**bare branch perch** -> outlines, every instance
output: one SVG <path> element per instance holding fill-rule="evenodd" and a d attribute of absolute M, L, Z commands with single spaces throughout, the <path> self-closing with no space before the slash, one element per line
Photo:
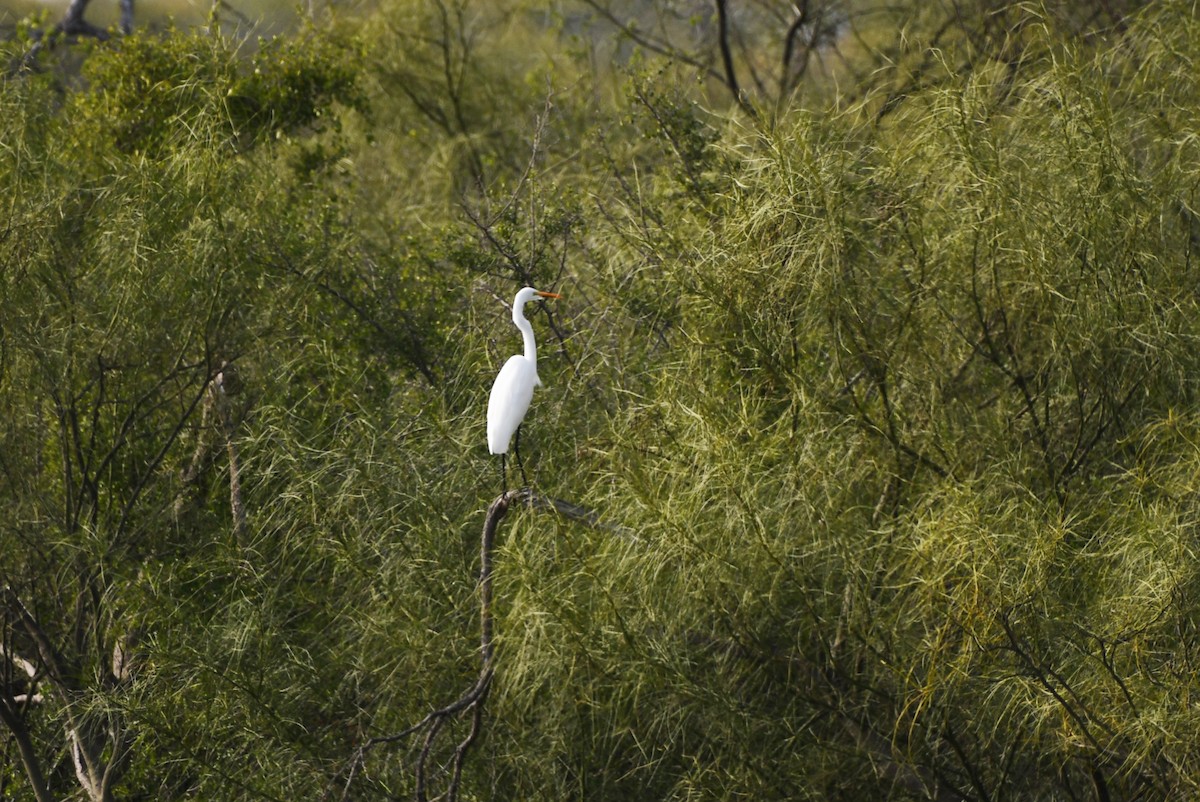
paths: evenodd
<path fill-rule="evenodd" d="M 605 531 L 631 541 L 639 540 L 629 529 L 602 521 L 597 512 L 576 504 L 536 493 L 528 489 L 520 491 L 509 491 L 521 493 L 523 500 L 527 501 L 534 509 L 547 510 L 553 510 L 565 518 L 575 521 L 591 528 Z"/>
<path fill-rule="evenodd" d="M 468 751 L 481 731 L 484 705 L 489 693 L 494 671 L 493 615 L 492 610 L 493 588 L 492 578 L 495 536 L 499 524 L 514 503 L 527 505 L 533 510 L 553 510 L 564 517 L 594 528 L 606 529 L 628 537 L 627 532 L 600 522 L 597 513 L 578 505 L 541 495 L 528 488 L 506 491 L 494 500 L 488 508 L 481 537 L 479 586 L 480 590 L 480 667 L 477 681 L 454 701 L 426 715 L 421 721 L 397 733 L 369 738 L 355 751 L 340 800 L 346 800 L 355 779 L 364 766 L 368 752 L 381 745 L 402 742 L 420 733 L 425 733 L 415 768 L 415 799 L 419 802 L 427 802 L 429 760 L 444 725 L 469 712 L 471 716 L 470 731 L 455 748 L 450 765 L 451 776 L 444 793 L 435 797 L 450 802 L 457 800 L 462 770 Z"/>

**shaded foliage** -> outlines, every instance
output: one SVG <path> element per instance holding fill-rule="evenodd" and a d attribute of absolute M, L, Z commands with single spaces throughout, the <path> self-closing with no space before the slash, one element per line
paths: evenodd
<path fill-rule="evenodd" d="M 1196 327 L 1197 21 L 1188 3 L 1163 3 L 1133 18 L 1117 3 L 1090 19 L 1075 5 L 960 4 L 953 28 L 933 5 L 911 12 L 897 41 L 893 12 L 826 29 L 808 47 L 842 49 L 844 71 L 791 71 L 778 94 L 712 94 L 711 11 L 659 31 L 694 34 L 687 58 L 632 28 L 618 68 L 600 57 L 598 6 L 412 1 L 372 8 L 246 52 L 221 34 L 169 30 L 88 45 L 78 77 L 67 66 L 0 85 L 0 351 L 0 554 L 1 794 L 18 798 L 337 798 L 397 798 L 416 794 L 412 754 L 361 745 L 420 722 L 477 680 L 477 533 L 497 475 L 482 446 L 487 383 L 519 343 L 505 304 L 527 282 L 565 294 L 556 308 L 533 313 L 543 377 L 522 441 L 536 491 L 596 509 L 605 528 L 512 509 L 496 545 L 486 714 L 456 787 L 462 798 L 1162 799 L 1194 794 L 1197 573 Z M 780 43 L 747 13 L 724 20 L 744 89 L 755 42 Z M 472 722 L 447 722 L 446 742 L 462 742 Z M 435 752 L 421 773 L 444 788 Z"/>

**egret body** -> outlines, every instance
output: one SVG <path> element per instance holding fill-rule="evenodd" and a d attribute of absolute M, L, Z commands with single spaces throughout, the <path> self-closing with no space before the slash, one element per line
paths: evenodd
<path fill-rule="evenodd" d="M 558 294 L 525 287 L 516 294 L 512 308 L 512 320 L 524 337 L 524 354 L 513 355 L 507 360 L 493 384 L 487 412 L 487 434 L 489 453 L 501 455 L 502 485 L 505 481 L 505 458 L 512 437 L 517 436 L 516 456 L 524 478 L 519 449 L 519 429 L 531 403 L 534 387 L 541 384 L 537 372 L 535 339 L 531 323 L 526 318 L 523 311 L 526 303 L 538 297 L 559 298 Z"/>

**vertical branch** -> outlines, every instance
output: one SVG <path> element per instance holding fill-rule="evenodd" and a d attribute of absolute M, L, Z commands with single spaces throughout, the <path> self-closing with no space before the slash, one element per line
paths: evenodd
<path fill-rule="evenodd" d="M 42 772 L 39 760 L 30 735 L 23 721 L 6 697 L 0 696 L 0 721 L 8 728 L 16 743 L 20 757 L 35 796 L 38 802 L 55 802 L 55 798 L 48 785 Z"/>
<path fill-rule="evenodd" d="M 469 154 L 472 178 L 481 191 L 486 185 L 484 164 L 473 135 L 472 126 L 468 125 L 463 103 L 463 88 L 467 69 L 471 56 L 471 43 L 466 33 L 466 25 L 461 6 L 456 6 L 454 24 L 456 28 L 454 37 L 461 50 L 456 64 L 452 35 L 450 14 L 443 0 L 436 0 L 442 29 L 439 43 L 442 51 L 442 69 L 453 116 Z"/>
<path fill-rule="evenodd" d="M 452 774 L 444 798 L 449 802 L 455 802 L 466 757 L 481 728 L 483 710 L 494 672 L 493 617 L 492 610 L 493 588 L 493 555 L 496 529 L 515 499 L 530 495 L 530 491 L 511 490 L 496 498 L 489 507 L 483 529 L 480 548 L 481 560 L 479 580 L 480 592 L 480 671 L 475 684 L 455 701 L 426 715 L 420 722 L 394 735 L 372 737 L 359 748 L 353 760 L 341 798 L 347 799 L 353 782 L 364 763 L 368 751 L 379 745 L 402 741 L 422 731 L 425 735 L 415 768 L 415 799 L 420 802 L 426 801 L 427 766 L 438 736 L 447 722 L 468 709 L 472 714 L 472 725 L 466 737 L 456 747 L 452 760 Z"/>
<path fill-rule="evenodd" d="M 240 541 L 246 528 L 246 514 L 241 492 L 238 453 L 234 435 L 235 428 L 230 409 L 230 396 L 240 393 L 240 383 L 232 365 L 226 361 L 214 380 L 212 389 L 229 460 L 230 484 L 230 504 L 235 540 Z"/>
<path fill-rule="evenodd" d="M 791 74 L 796 40 L 800 31 L 808 21 L 809 13 L 809 0 L 804 0 L 794 7 L 796 14 L 785 34 L 781 70 L 779 82 L 779 95 L 776 102 L 782 104 L 790 90 L 792 81 Z"/>
<path fill-rule="evenodd" d="M 132 32 L 133 24 L 133 18 L 134 0 L 120 0 L 120 29 L 123 35 L 128 35 Z"/>
<path fill-rule="evenodd" d="M 173 505 L 173 514 L 177 518 L 182 514 L 189 490 L 200 476 L 203 465 L 208 458 L 210 450 L 209 441 L 206 435 L 214 403 L 212 394 L 207 394 L 203 403 L 199 422 L 196 428 L 196 443 L 190 462 L 180 475 L 180 488 Z"/>
<path fill-rule="evenodd" d="M 83 15 L 90 0 L 71 0 L 62 20 L 57 27 L 56 31 L 66 35 L 88 35 L 103 40 L 108 38 L 107 32 L 87 22 Z"/>
<path fill-rule="evenodd" d="M 401 742 L 420 733 L 424 735 L 416 762 L 414 798 L 419 802 L 426 802 L 428 764 L 439 735 L 447 724 L 469 710 L 471 716 L 470 730 L 454 750 L 450 765 L 451 776 L 444 793 L 435 798 L 456 802 L 463 768 L 468 752 L 482 729 L 483 714 L 494 673 L 493 611 L 493 560 L 496 532 L 500 522 L 514 503 L 523 503 L 535 510 L 553 510 L 562 516 L 593 528 L 611 530 L 625 537 L 623 530 L 602 523 L 595 512 L 568 502 L 540 495 L 528 489 L 508 491 L 497 497 L 488 508 L 481 537 L 479 587 L 480 621 L 480 667 L 477 681 L 456 700 L 428 714 L 416 724 L 398 733 L 370 738 L 357 749 L 351 761 L 340 799 L 350 799 L 350 790 L 359 773 L 364 767 L 367 753 L 379 745 Z"/>
<path fill-rule="evenodd" d="M 748 103 L 739 85 L 729 42 L 729 25 L 726 0 L 715 0 L 718 20 L 718 42 L 725 74 L 725 83 L 733 95 L 739 107 L 749 116 L 753 118 L 757 116 L 754 110 Z"/>
<path fill-rule="evenodd" d="M 481 539 L 479 584 L 480 590 L 480 636 L 481 674 L 491 670 L 494 656 L 492 603 L 493 599 L 493 555 L 496 530 L 500 521 L 507 512 L 510 503 L 523 492 L 527 495 L 529 491 L 514 491 L 506 492 L 493 501 L 488 510 Z"/>

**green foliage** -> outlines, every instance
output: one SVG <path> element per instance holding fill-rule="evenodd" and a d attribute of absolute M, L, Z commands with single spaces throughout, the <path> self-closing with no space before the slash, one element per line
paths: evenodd
<path fill-rule="evenodd" d="M 1163 638 L 1190 654 L 1192 560 L 1190 511 L 1147 501 L 1141 437 L 1195 402 L 1195 308 L 1191 266 L 1190 161 L 1187 117 L 1166 123 L 1144 94 L 1150 85 L 1172 86 L 1171 108 L 1194 108 L 1194 80 L 1163 80 L 1190 61 L 1178 51 L 1187 35 L 1137 29 L 1129 41 L 1154 66 L 1130 76 L 1087 55 L 1063 56 L 1014 89 L 984 69 L 952 89 L 929 94 L 884 129 L 854 112 L 830 119 L 807 114 L 739 148 L 731 190 L 707 220 L 710 232 L 671 274 L 683 296 L 685 357 L 631 412 L 603 507 L 621 506 L 649 541 L 632 588 L 651 588 L 620 619 L 680 622 L 673 635 L 644 624 L 642 649 L 685 661 L 671 688 L 698 684 L 697 698 L 737 697 L 741 740 L 720 734 L 733 718 L 707 701 L 689 720 L 675 697 L 662 702 L 660 722 L 673 712 L 688 722 L 643 750 L 646 776 L 672 778 L 656 797 L 691 794 L 690 758 L 703 766 L 706 796 L 923 796 L 943 782 L 965 794 L 1015 793 L 1059 798 L 1088 776 L 1115 797 L 1162 796 L 1188 783 L 1194 756 L 1146 735 L 1163 726 L 1172 745 L 1194 724 L 1191 711 L 1164 708 L 1186 680 L 1147 652 Z M 625 671 L 632 692 L 649 699 L 659 661 L 647 656 L 645 671 Z M 840 750 L 874 764 L 877 787 Z M 768 713 L 754 725 L 755 701 Z"/>
<path fill-rule="evenodd" d="M 192 142 L 227 139 L 248 148 L 268 136 L 279 136 L 317 126 L 334 102 L 360 107 L 364 101 L 356 85 L 358 68 L 353 42 L 313 32 L 301 37 L 267 39 L 244 68 L 236 59 L 231 40 L 200 31 L 180 32 L 169 30 L 165 33 L 139 32 L 123 38 L 110 47 L 101 46 L 85 61 L 82 75 L 89 89 L 77 95 L 80 123 L 87 127 L 80 139 L 101 152 L 116 151 L 159 158 Z"/>
<path fill-rule="evenodd" d="M 139 33 L 121 40 L 116 47 L 102 48 L 85 62 L 83 75 L 91 90 L 79 95 L 81 116 L 95 129 L 83 141 L 92 141 L 100 151 L 118 150 L 127 154 L 145 152 L 153 158 L 178 149 L 187 141 L 170 141 L 175 137 L 191 137 L 194 131 L 204 138 L 219 135 L 221 89 L 231 83 L 235 67 L 221 50 L 219 41 L 198 33 L 162 36 L 146 33 Z"/>
<path fill-rule="evenodd" d="M 302 37 L 277 37 L 262 43 L 252 59 L 252 71 L 230 86 L 228 95 L 237 100 L 237 105 L 247 104 L 250 108 L 237 126 L 239 133 L 248 125 L 266 132 L 291 132 L 319 124 L 332 100 L 360 110 L 366 102 L 358 85 L 361 55 L 355 51 L 355 43 L 311 32 Z"/>
<path fill-rule="evenodd" d="M 511 510 L 496 550 L 496 671 L 481 736 L 466 762 L 462 798 L 684 799 L 1175 798 L 1196 793 L 1197 515 L 1197 201 L 1200 31 L 1187 3 L 1164 3 L 1121 28 L 1071 39 L 1068 7 L 1007 9 L 1023 21 L 1012 63 L 998 43 L 948 36 L 936 81 L 911 62 L 856 87 L 859 101 L 786 108 L 768 120 L 726 119 L 683 66 L 638 56 L 623 77 L 591 64 L 570 9 L 430 0 L 389 5 L 245 51 L 217 32 L 142 33 L 89 47 L 79 83 L 51 71 L 0 83 L 0 389 L 0 581 L 4 653 L 38 654 L 12 598 L 21 598 L 73 669 L 39 678 L 43 698 L 2 733 L 27 732 L 55 797 L 81 796 L 66 733 L 121 732 L 128 750 L 103 746 L 115 798 L 339 798 L 355 751 L 367 738 L 402 731 L 470 686 L 478 657 L 478 532 L 499 474 L 483 447 L 483 412 L 494 371 L 521 346 L 505 305 L 524 282 L 566 295 L 533 313 L 542 379 L 521 442 L 537 490 L 596 510 L 595 529 L 536 510 Z M 346 798 L 406 798 L 416 793 L 409 747 L 385 743 L 371 753 Z M 14 746 L 1 748 L 0 795 L 33 798 Z M 27 690 L 11 661 L 0 665 L 0 697 Z"/>
<path fill-rule="evenodd" d="M 3 347 L 3 477 L 9 515 L 0 537 L 7 559 L 0 580 L 38 614 L 40 625 L 80 672 L 41 683 L 46 701 L 23 714 L 56 795 L 76 784 L 69 764 L 53 762 L 65 732 L 103 725 L 130 739 L 130 757 L 106 752 L 117 793 L 134 794 L 158 786 L 168 797 L 231 784 L 262 789 L 313 780 L 287 763 L 264 764 L 259 780 L 238 785 L 244 753 L 232 750 L 244 733 L 283 749 L 324 750 L 338 764 L 347 740 L 321 741 L 321 726 L 341 733 L 344 708 L 313 703 L 312 691 L 341 677 L 335 661 L 306 664 L 278 660 L 270 645 L 320 656 L 328 619 L 318 607 L 269 600 L 318 585 L 320 560 L 304 550 L 274 567 L 246 555 L 272 549 L 290 529 L 256 517 L 252 538 L 230 501 L 235 474 L 243 507 L 256 511 L 293 487 L 278 448 L 322 454 L 342 443 L 348 416 L 367 414 L 381 425 L 404 401 L 405 377 L 442 368 L 401 329 L 426 301 L 405 302 L 405 285 L 390 279 L 409 267 L 353 238 L 353 212 L 337 186 L 343 142 L 316 123 L 343 110 L 355 75 L 342 47 L 317 35 L 258 53 L 252 74 L 226 39 L 169 32 L 131 37 L 90 54 L 86 87 L 59 101 L 54 76 L 6 83 L 2 173 L 9 188 L 0 247 Z M 131 644 L 139 680 L 132 684 L 109 667 L 120 644 Z M 7 616 L 4 642 L 29 655 L 30 640 Z M 254 114 L 230 114 L 229 91 L 257 98 Z M 252 427 L 251 421 L 303 429 L 294 440 Z M 229 662 L 230 642 L 240 642 L 262 661 Z M 372 282 L 391 291 L 375 306 L 360 301 Z M 268 666 L 281 692 L 269 698 L 262 683 Z M 254 608 L 264 616 L 248 623 L 230 613 Z M 179 719 L 178 710 L 198 699 L 195 718 Z M 219 680 L 228 695 L 204 696 Z M 372 316 L 386 300 L 388 316 Z"/>

